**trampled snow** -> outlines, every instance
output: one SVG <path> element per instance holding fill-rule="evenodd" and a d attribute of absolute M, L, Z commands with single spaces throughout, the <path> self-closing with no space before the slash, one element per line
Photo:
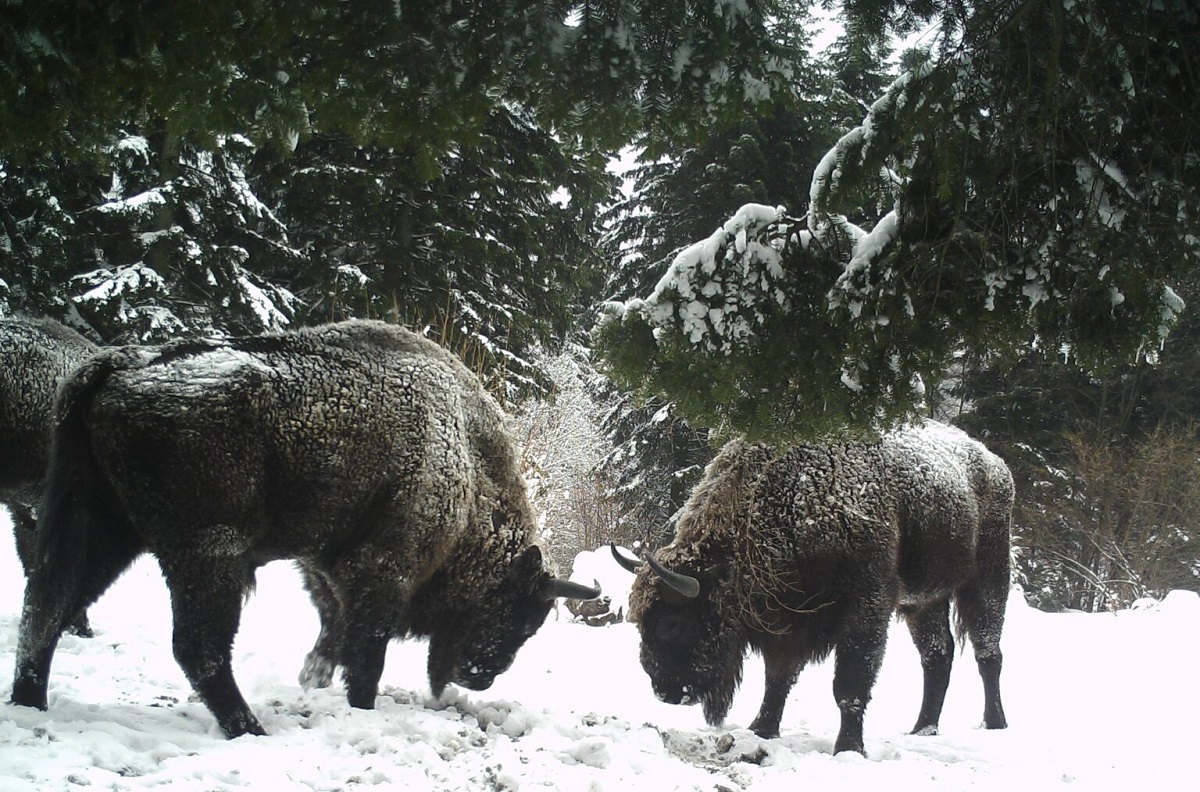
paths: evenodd
<path fill-rule="evenodd" d="M 1195 788 L 1200 687 L 1195 661 L 1200 644 L 1200 596 L 1182 592 L 1115 614 L 1047 614 L 1028 608 L 1017 591 L 1010 600 L 1003 683 L 1009 730 L 980 730 L 983 692 L 968 650 L 957 658 L 939 736 L 908 736 L 919 706 L 921 671 L 904 625 L 894 624 L 885 664 L 865 719 L 868 757 L 831 754 L 838 719 L 830 688 L 831 663 L 805 670 L 789 700 L 780 739 L 761 740 L 746 729 L 762 696 L 761 663 L 751 658 L 728 724 L 721 728 L 705 727 L 699 708 L 673 707 L 656 701 L 638 661 L 638 636 L 629 623 L 595 629 L 572 622 L 565 608 L 553 615 L 491 689 L 476 694 L 452 687 L 437 701 L 428 692 L 421 642 L 392 643 L 375 711 L 349 709 L 340 683 L 325 691 L 303 691 L 295 680 L 317 630 L 316 616 L 290 566 L 276 563 L 262 569 L 235 647 L 235 672 L 245 695 L 270 735 L 224 740 L 207 710 L 195 700 L 171 655 L 169 599 L 154 561 L 143 557 L 90 611 L 96 638 L 63 637 L 52 669 L 48 713 L 8 704 L 23 584 L 6 515 L 0 528 L 0 790 L 323 790 L 376 789 L 451 790 L 905 790 L 1179 790 Z M 579 559 L 576 580 L 597 577 L 615 601 L 624 602 L 629 576 L 598 552 Z"/>

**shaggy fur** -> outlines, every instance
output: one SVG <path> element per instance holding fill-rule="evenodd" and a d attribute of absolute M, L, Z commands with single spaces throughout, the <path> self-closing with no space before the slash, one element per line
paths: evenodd
<path fill-rule="evenodd" d="M 20 633 L 12 701 L 45 708 L 49 669 L 61 621 L 72 608 L 94 601 L 143 550 L 156 555 L 172 594 L 175 655 L 192 685 L 229 736 L 264 732 L 233 681 L 229 652 L 255 568 L 274 559 L 295 558 L 322 615 L 322 634 L 305 664 L 304 682 L 325 685 L 335 665 L 342 664 L 351 705 L 372 708 L 389 639 L 413 635 L 429 637 L 429 680 L 436 695 L 450 682 L 481 690 L 509 666 L 522 643 L 538 629 L 563 587 L 544 567 L 541 550 L 534 542 L 534 519 L 501 410 L 460 362 L 435 344 L 401 328 L 375 322 L 347 322 L 314 329 L 217 343 L 181 343 L 153 352 L 132 348 L 101 352 L 63 383 L 36 567 L 28 588 Z"/>
<path fill-rule="evenodd" d="M 958 430 L 932 422 L 885 436 L 881 442 L 796 446 L 781 454 L 766 446 L 731 441 L 713 461 L 682 513 L 675 540 L 656 555 L 666 568 L 697 578 L 701 593 L 692 599 L 675 591 L 647 566 L 639 572 L 630 597 L 630 616 L 642 633 L 641 661 L 659 698 L 672 703 L 701 703 L 709 723 L 722 723 L 741 679 L 743 657 L 749 648 L 763 655 L 767 682 L 762 707 L 750 727 L 761 736 L 777 736 L 786 697 L 803 667 L 835 651 L 834 696 L 843 716 L 834 751 L 863 751 L 862 717 L 882 660 L 890 617 L 897 610 L 907 621 L 924 669 L 924 698 L 913 732 L 936 733 L 950 672 L 954 642 L 949 625 L 949 602 L 955 602 L 961 632 L 970 637 L 985 690 L 984 724 L 989 728 L 1006 727 L 998 686 L 1001 661 L 999 643 L 1009 582 L 1009 541 L 1014 484 L 1004 462 Z"/>
<path fill-rule="evenodd" d="M 72 329 L 50 319 L 0 319 L 0 500 L 12 514 L 17 553 L 27 576 L 33 564 L 37 508 L 41 500 L 50 446 L 50 419 L 53 401 L 58 384 L 66 374 L 98 349 L 93 343 Z M 86 613 L 81 613 L 69 626 L 72 631 L 84 635 L 90 635 Z"/>

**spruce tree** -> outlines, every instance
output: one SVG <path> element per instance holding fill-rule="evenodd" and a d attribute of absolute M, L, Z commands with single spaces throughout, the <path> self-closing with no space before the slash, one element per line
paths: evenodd
<path fill-rule="evenodd" d="M 656 291 L 611 307 L 599 340 L 617 375 L 640 391 L 676 397 L 683 412 L 703 422 L 771 438 L 876 430 L 923 409 L 926 396 L 962 352 L 1016 357 L 1033 348 L 1061 353 L 1086 371 L 1130 361 L 1160 345 L 1184 305 L 1172 286 L 1196 265 L 1200 242 L 1193 231 L 1200 202 L 1199 116 L 1190 110 L 1198 99 L 1196 70 L 1189 63 L 1188 43 L 1200 37 L 1200 15 L 1190 3 L 1129 3 L 847 3 L 851 34 L 871 35 L 926 19 L 941 23 L 941 43 L 925 57 L 905 60 L 907 69 L 812 168 L 811 203 L 784 214 L 753 205 L 678 257 Z M 866 199 L 883 210 L 877 221 L 853 222 Z"/>
<path fill-rule="evenodd" d="M 789 100 L 712 132 L 704 141 L 667 157 L 655 158 L 648 151 L 632 174 L 632 194 L 609 210 L 604 252 L 610 263 L 609 295 L 627 299 L 651 291 L 681 248 L 713 231 L 740 205 L 751 202 L 800 207 L 807 205 L 809 183 L 804 170 L 836 140 L 838 125 L 862 112 L 855 91 L 876 91 L 889 80 L 877 67 L 889 52 L 885 44 L 877 44 L 874 58 L 852 49 L 843 37 L 826 57 L 797 60 L 794 90 Z M 671 539 L 675 518 L 713 454 L 712 428 L 723 429 L 722 416 L 697 407 L 696 391 L 675 391 L 669 401 L 646 389 L 635 399 L 626 393 L 617 398 L 604 424 L 614 448 L 601 467 L 612 480 L 632 535 L 653 548 Z M 797 50 L 807 45 L 808 16 L 799 9 L 774 29 Z M 731 359 L 719 359 L 707 373 L 704 395 L 732 380 Z M 624 345 L 609 361 L 624 354 L 637 366 L 638 347 Z M 738 403 L 741 394 L 729 393 L 719 399 L 723 405 Z M 755 405 L 772 405 L 772 394 L 756 394 Z M 861 207 L 861 217 L 878 216 L 870 204 Z"/>
<path fill-rule="evenodd" d="M 181 334 L 242 334 L 282 328 L 290 323 L 295 303 L 293 295 L 270 280 L 270 276 L 300 260 L 289 244 L 286 230 L 249 187 L 244 169 L 254 151 L 243 137 L 222 138 L 206 151 L 175 140 L 160 127 L 144 135 L 123 132 L 111 144 L 73 162 L 49 155 L 4 165 L 0 189 L 6 244 L 0 245 L 0 270 L 7 274 L 9 308 L 63 317 L 106 342 L 160 342 Z"/>
<path fill-rule="evenodd" d="M 529 357 L 534 348 L 560 346 L 578 318 L 586 289 L 594 289 L 599 264 L 592 240 L 598 204 L 613 188 L 601 162 L 554 138 L 514 108 L 495 111 L 474 143 L 461 146 L 437 160 L 437 178 L 423 179 L 405 152 L 379 146 L 360 146 L 345 138 L 318 135 L 284 157 L 265 150 L 254 187 L 273 204 L 293 243 L 304 255 L 303 265 L 279 276 L 300 299 L 300 322 L 328 321 L 355 316 L 401 321 L 431 334 L 464 356 L 472 368 L 499 376 L 513 399 L 547 385 Z"/>
<path fill-rule="evenodd" d="M 635 130 L 651 127 L 669 134 L 690 134 L 716 117 L 736 115 L 749 105 L 766 100 L 786 82 L 789 55 L 764 33 L 770 19 L 781 17 L 779 2 L 697 3 L 686 0 L 593 0 L 513 0 L 428 2 L 424 0 L 267 2 L 260 0 L 214 0 L 182 6 L 143 0 L 46 3 L 18 0 L 0 8 L 0 126 L 6 130 L 0 160 L 48 149 L 65 152 L 103 142 L 123 123 L 166 119 L 174 136 L 203 143 L 233 133 L 287 148 L 314 132 L 410 150 L 423 177 L 435 176 L 437 157 L 479 134 L 500 97 L 533 109 L 542 127 L 585 137 L 611 149 L 625 143 Z"/>

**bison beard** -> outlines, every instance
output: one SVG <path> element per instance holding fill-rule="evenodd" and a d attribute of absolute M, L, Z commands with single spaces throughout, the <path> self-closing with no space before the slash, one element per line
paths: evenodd
<path fill-rule="evenodd" d="M 842 716 L 834 751 L 863 751 L 863 717 L 882 660 L 890 618 L 897 611 L 906 619 L 923 664 L 924 694 L 914 733 L 936 733 L 950 674 L 954 643 L 949 624 L 949 601 L 956 604 L 960 632 L 971 639 L 984 688 L 984 726 L 1006 727 L 999 691 L 1000 637 L 1009 582 L 1009 529 L 1013 492 L 1011 476 L 999 459 L 955 429 L 930 422 L 886 436 L 881 442 L 796 447 L 783 453 L 737 441 L 728 444 L 711 464 L 682 512 L 675 540 L 641 565 L 611 549 L 618 563 L 638 574 L 630 598 L 630 616 L 642 634 L 641 660 L 657 695 L 670 703 L 703 703 L 706 719 L 715 726 L 724 719 L 740 680 L 744 655 L 749 648 L 763 655 L 766 677 L 763 703 L 750 728 L 763 737 L 777 737 L 785 701 L 802 668 L 835 652 L 834 697 Z"/>
<path fill-rule="evenodd" d="M 279 335 L 170 345 L 154 352 L 129 348 L 101 351 L 67 378 L 60 392 L 45 505 L 38 532 L 38 563 L 28 583 L 19 636 L 12 702 L 46 709 L 50 664 L 64 619 L 96 600 L 142 551 L 156 555 L 171 593 L 174 625 L 173 654 L 227 736 L 264 733 L 232 678 L 231 647 L 255 568 L 274 559 L 295 559 L 321 616 L 321 633 L 300 675 L 306 684 L 328 684 L 335 666 L 342 665 L 351 706 L 373 708 L 388 641 L 410 635 L 430 638 L 429 681 L 437 694 L 451 681 L 481 690 L 510 665 L 517 651 L 542 624 L 555 597 L 592 598 L 600 591 L 554 578 L 534 540 L 534 518 L 500 409 L 458 359 L 414 333 L 378 322 L 346 322 Z"/>

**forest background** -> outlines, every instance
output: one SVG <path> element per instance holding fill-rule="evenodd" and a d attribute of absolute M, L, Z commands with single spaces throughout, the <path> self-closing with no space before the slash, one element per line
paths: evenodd
<path fill-rule="evenodd" d="M 1199 11 L 1186 0 L 1076 3 L 1071 0 L 849 0 L 841 4 L 780 0 L 535 0 L 265 3 L 11 2 L 0 9 L 0 314 L 52 315 L 103 343 L 158 343 L 179 336 L 257 333 L 358 316 L 406 323 L 460 353 L 516 418 L 532 489 L 560 564 L 609 540 L 653 548 L 670 540 L 674 518 L 720 441 L 736 432 L 776 443 L 873 432 L 918 413 L 961 425 L 1004 457 L 1019 481 L 1014 529 L 1017 580 L 1039 608 L 1102 610 L 1175 589 L 1200 590 L 1200 325 L 1189 307 L 1200 294 Z M 833 14 L 839 33 L 813 42 Z"/>

